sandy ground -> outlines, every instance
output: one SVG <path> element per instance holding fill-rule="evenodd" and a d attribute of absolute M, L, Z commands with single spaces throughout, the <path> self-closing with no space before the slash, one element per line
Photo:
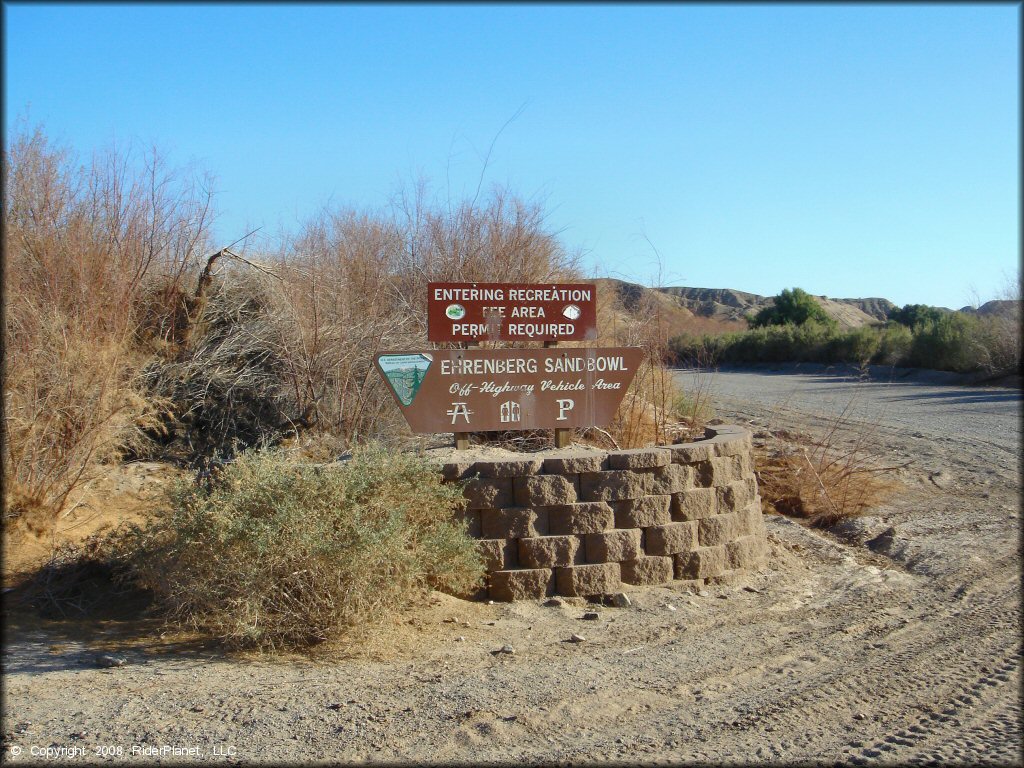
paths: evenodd
<path fill-rule="evenodd" d="M 822 431 L 845 408 L 850 424 L 845 440 L 867 424 L 874 427 L 881 455 L 907 463 L 898 493 L 871 514 L 830 532 L 814 531 L 779 516 L 766 519 L 772 548 L 768 567 L 740 585 L 709 587 L 700 596 L 672 587 L 631 589 L 629 608 L 594 607 L 575 601 L 486 605 L 438 595 L 417 606 L 383 637 L 377 657 L 355 658 L 322 648 L 310 656 L 230 658 L 202 640 L 164 636 L 139 621 L 54 622 L 8 615 L 4 648 L 3 757 L 13 762 L 147 762 L 624 763 L 872 763 L 1011 764 L 1020 761 L 1020 390 L 956 387 L 924 381 L 858 381 L 817 371 L 808 374 L 718 373 L 711 382 L 718 416 L 760 430 Z M 127 660 L 115 669 L 97 666 L 102 652 Z M 65 749 L 48 760 L 40 751 Z M 494 653 L 508 643 L 515 653 Z"/>

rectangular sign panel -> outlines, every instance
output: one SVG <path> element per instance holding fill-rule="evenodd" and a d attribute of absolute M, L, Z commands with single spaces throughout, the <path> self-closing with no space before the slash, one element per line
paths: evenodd
<path fill-rule="evenodd" d="M 569 284 L 453 283 L 431 282 L 428 286 L 428 340 L 434 342 L 527 341 L 582 341 L 597 339 L 596 285 L 587 283 Z"/>
<path fill-rule="evenodd" d="M 431 433 L 518 430 L 549 428 L 580 428 L 610 424 L 643 359 L 643 349 L 631 347 L 612 348 L 520 349 L 483 350 L 479 349 L 459 349 L 382 353 L 374 361 L 414 433 Z"/>

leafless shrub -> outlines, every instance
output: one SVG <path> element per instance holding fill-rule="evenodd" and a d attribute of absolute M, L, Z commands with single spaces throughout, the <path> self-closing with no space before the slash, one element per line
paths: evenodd
<path fill-rule="evenodd" d="M 18 516 L 31 508 L 51 517 L 59 514 L 74 493 L 102 462 L 113 460 L 138 436 L 138 427 L 152 415 L 138 378 L 139 353 L 135 344 L 148 286 L 156 280 L 173 287 L 192 264 L 204 242 L 209 210 L 209 192 L 203 185 L 168 173 L 159 155 L 152 151 L 140 164 L 132 153 L 113 150 L 95 155 L 89 164 L 79 165 L 67 150 L 56 147 L 38 129 L 16 135 L 4 157 L 4 293 L 6 297 L 4 435 L 5 516 Z"/>
<path fill-rule="evenodd" d="M 666 348 L 665 327 L 658 309 L 647 294 L 639 296 L 637 305 L 627 310 L 612 283 L 601 282 L 598 291 L 598 314 L 599 330 L 596 346 L 629 346 L 643 349 L 644 357 L 633 381 L 627 390 L 608 432 L 618 447 L 627 448 L 667 442 L 667 420 L 674 394 L 672 379 L 663 362 Z"/>
<path fill-rule="evenodd" d="M 1008 278 L 997 299 L 999 306 L 998 310 L 988 315 L 979 316 L 976 332 L 979 362 L 982 369 L 990 375 L 995 376 L 1020 373 L 1022 344 L 1022 302 L 1021 277 L 1019 272 L 1015 279 Z"/>
<path fill-rule="evenodd" d="M 780 431 L 773 434 L 767 444 L 755 450 L 755 462 L 763 508 L 766 513 L 778 513 L 806 519 L 814 526 L 828 527 L 846 518 L 857 516 L 884 500 L 895 488 L 893 474 L 902 467 L 890 465 L 883 461 L 877 433 L 877 423 L 857 423 L 850 416 L 853 405 L 852 400 L 839 416 L 827 424 L 818 435 L 794 434 Z"/>

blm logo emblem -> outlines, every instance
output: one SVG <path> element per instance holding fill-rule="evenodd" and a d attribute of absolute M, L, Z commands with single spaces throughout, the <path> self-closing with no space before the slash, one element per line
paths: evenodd
<path fill-rule="evenodd" d="M 404 406 L 409 406 L 413 401 L 432 362 L 432 357 L 426 353 L 411 354 L 381 355 L 378 359 L 380 368 L 400 403 Z"/>

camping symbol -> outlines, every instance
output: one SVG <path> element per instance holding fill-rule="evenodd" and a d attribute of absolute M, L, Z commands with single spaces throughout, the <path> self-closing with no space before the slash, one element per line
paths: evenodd
<path fill-rule="evenodd" d="M 562 314 L 569 320 L 577 320 L 581 315 L 581 311 L 580 307 L 574 304 L 570 304 L 562 310 Z"/>
<path fill-rule="evenodd" d="M 404 355 L 382 355 L 378 357 L 378 364 L 385 377 L 391 386 L 400 403 L 404 406 L 410 406 L 421 385 L 432 362 L 432 356 L 424 354 L 406 354 Z"/>

